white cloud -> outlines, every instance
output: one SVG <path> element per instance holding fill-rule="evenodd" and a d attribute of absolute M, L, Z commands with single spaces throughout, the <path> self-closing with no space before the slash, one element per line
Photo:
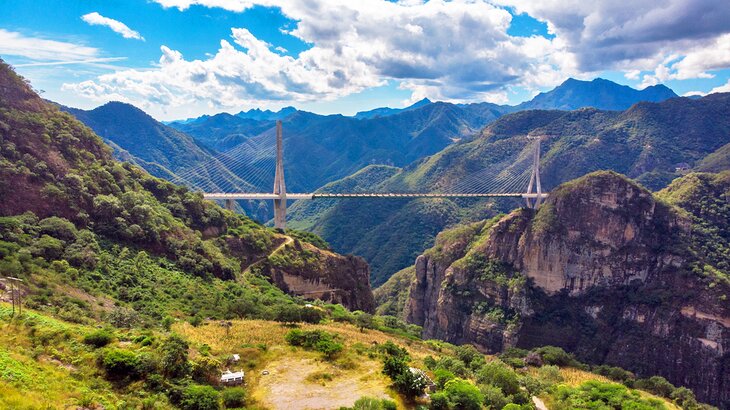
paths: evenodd
<path fill-rule="evenodd" d="M 224 39 L 216 55 L 204 60 L 186 60 L 176 51 L 164 48 L 159 67 L 149 70 L 128 70 L 102 76 L 94 81 L 64 86 L 101 101 L 112 95 L 122 95 L 140 105 L 150 101 L 178 104 L 200 101 L 219 106 L 264 105 L 268 102 L 285 100 L 297 102 L 334 99 L 394 80 L 417 96 L 453 101 L 504 100 L 506 86 L 518 84 L 533 88 L 557 84 L 575 72 L 575 59 L 563 51 L 564 43 L 559 39 L 512 37 L 506 34 L 512 19 L 508 11 L 485 2 L 468 0 L 413 2 L 319 0 L 306 2 L 291 0 L 260 0 L 255 3 L 279 8 L 284 15 L 297 23 L 283 31 L 313 46 L 294 57 L 280 55 L 270 50 L 273 46 L 253 36 L 247 29 L 232 28 L 233 45 Z M 162 5 L 183 10 L 193 5 L 224 8 L 233 11 L 241 11 L 253 5 L 254 1 L 186 0 L 155 0 Z"/>
<path fill-rule="evenodd" d="M 131 29 L 125 24 L 121 22 L 101 15 L 97 11 L 83 15 L 80 19 L 91 25 L 96 25 L 105 26 L 109 28 L 113 31 L 121 35 L 125 38 L 131 39 L 144 40 L 140 33 Z"/>
<path fill-rule="evenodd" d="M 36 37 L 27 37 L 20 33 L 0 29 L 0 55 L 7 55 L 24 57 L 33 60 L 70 61 L 87 60 L 95 57 L 100 53 L 98 49 L 67 42 L 44 39 Z"/>
<path fill-rule="evenodd" d="M 670 54 L 684 55 L 687 50 L 703 44 L 709 44 L 720 36 L 730 32 L 730 8 L 725 0 L 633 0 L 629 2 L 610 0 L 495 0 L 501 4 L 511 6 L 536 18 L 548 22 L 549 28 L 560 37 L 564 38 L 569 50 L 576 55 L 581 70 L 611 69 L 630 70 L 640 69 L 645 70 L 652 69 Z"/>
<path fill-rule="evenodd" d="M 716 87 L 709 91 L 709 93 L 721 93 L 730 92 L 730 80 L 728 80 L 728 82 L 726 84 Z"/>
<path fill-rule="evenodd" d="M 392 81 L 411 92 L 411 100 L 423 98 L 461 102 L 476 101 L 505 102 L 513 89 L 523 87 L 530 93 L 562 83 L 569 76 L 588 79 L 603 70 L 623 70 L 627 79 L 640 80 L 644 86 L 673 79 L 709 76 L 714 69 L 730 67 L 730 52 L 725 53 L 730 31 L 730 9 L 723 0 L 635 0 L 630 5 L 612 0 L 433 0 L 429 1 L 267 0 L 153 0 L 164 6 L 184 10 L 192 6 L 217 7 L 238 13 L 256 5 L 277 8 L 294 23 L 279 30 L 312 46 L 293 58 L 279 48 L 257 38 L 244 28 L 232 28 L 232 39 L 222 40 L 218 52 L 200 60 L 186 60 L 179 52 L 163 46 L 159 65 L 146 70 L 124 70 L 64 87 L 96 100 L 121 99 L 143 106 L 205 104 L 218 107 L 263 106 L 280 103 L 332 100 Z M 547 23 L 553 39 L 538 37 L 513 37 L 507 34 L 512 15 L 501 6 L 510 6 Z"/>

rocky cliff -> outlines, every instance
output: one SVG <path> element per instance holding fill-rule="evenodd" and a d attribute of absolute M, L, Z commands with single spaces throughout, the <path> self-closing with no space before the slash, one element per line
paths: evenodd
<path fill-rule="evenodd" d="M 674 383 L 692 388 L 700 398 L 725 407 L 730 406 L 730 309 L 727 299 L 730 290 L 727 222 L 708 223 L 708 217 L 719 221 L 730 218 L 730 174 L 694 174 L 674 183 L 657 197 L 619 174 L 601 171 L 557 187 L 538 212 L 521 208 L 505 216 L 442 232 L 433 248 L 417 258 L 406 313 L 409 321 L 423 326 L 425 335 L 457 343 L 470 342 L 491 353 L 509 346 L 528 347 L 553 344 L 575 352 L 580 359 L 593 363 L 605 363 L 630 369 L 640 375 L 661 374 Z"/>
<path fill-rule="evenodd" d="M 360 257 L 349 255 L 340 255 L 314 246 L 296 239 L 289 238 L 260 265 L 261 272 L 269 276 L 278 287 L 290 294 L 302 297 L 306 299 L 318 299 L 333 303 L 339 303 L 351 310 L 360 310 L 372 313 L 376 307 L 369 281 L 370 273 L 368 264 Z"/>

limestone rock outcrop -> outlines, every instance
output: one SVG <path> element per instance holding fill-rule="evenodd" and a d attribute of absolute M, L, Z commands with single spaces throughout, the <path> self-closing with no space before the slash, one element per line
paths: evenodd
<path fill-rule="evenodd" d="M 695 215 L 669 204 L 619 174 L 601 171 L 570 182 L 554 190 L 539 210 L 519 209 L 503 217 L 453 229 L 440 234 L 434 247 L 417 258 L 406 311 L 408 321 L 423 326 L 425 338 L 438 338 L 455 343 L 471 343 L 486 352 L 494 353 L 510 346 L 527 348 L 545 345 L 562 346 L 586 362 L 621 366 L 643 376 L 662 375 L 674 383 L 692 388 L 700 399 L 727 408 L 730 403 L 730 285 L 721 278 L 728 273 L 712 274 L 727 265 L 728 261 L 703 255 L 703 247 L 696 244 Z"/>

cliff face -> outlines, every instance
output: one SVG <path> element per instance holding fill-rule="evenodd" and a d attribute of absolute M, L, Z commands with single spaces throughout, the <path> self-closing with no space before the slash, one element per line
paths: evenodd
<path fill-rule="evenodd" d="M 339 303 L 351 310 L 360 310 L 368 312 L 374 312 L 375 304 L 369 280 L 370 273 L 368 264 L 360 257 L 349 255 L 342 255 L 320 249 L 296 239 L 289 239 L 261 264 L 262 272 L 267 274 L 279 288 L 290 294 L 302 297 L 306 299 L 318 299 L 333 303 Z"/>
<path fill-rule="evenodd" d="M 574 352 L 584 361 L 621 366 L 642 375 L 660 374 L 676 384 L 692 388 L 701 399 L 730 407 L 730 316 L 727 248 L 710 249 L 708 242 L 724 244 L 730 235 L 723 226 L 713 225 L 715 237 L 703 241 L 704 231 L 695 214 L 706 215 L 709 209 L 729 211 L 727 198 L 701 210 L 673 207 L 620 175 L 602 171 L 568 183 L 554 190 L 538 212 L 521 209 L 501 218 L 441 233 L 433 248 L 417 258 L 406 313 L 409 321 L 424 326 L 424 335 L 457 343 L 470 342 L 491 353 L 508 346 L 529 347 L 553 344 Z M 712 193 L 720 197 L 730 191 L 730 177 L 725 178 L 726 187 Z M 664 194 L 663 199 L 681 205 Z"/>

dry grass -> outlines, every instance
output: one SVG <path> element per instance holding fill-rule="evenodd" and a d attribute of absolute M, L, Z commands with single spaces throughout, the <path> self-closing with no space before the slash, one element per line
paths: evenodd
<path fill-rule="evenodd" d="M 323 360 L 321 354 L 286 345 L 285 336 L 292 328 L 276 322 L 257 320 L 236 320 L 228 330 L 217 322 L 209 322 L 198 327 L 182 322 L 175 324 L 172 329 L 196 345 L 208 344 L 212 354 L 219 357 L 238 353 L 241 357 L 240 368 L 246 371 L 246 384 L 255 402 L 253 408 L 337 408 L 344 405 L 351 405 L 359 398 L 366 395 L 396 400 L 400 408 L 410 409 L 390 388 L 390 380 L 381 373 L 382 366 L 378 359 L 370 356 L 364 351 L 370 346 L 391 341 L 406 348 L 418 364 L 427 354 L 437 357 L 441 354 L 422 341 L 414 341 L 374 330 L 361 331 L 356 327 L 346 323 L 302 324 L 298 327 L 304 330 L 322 330 L 339 335 L 346 346 L 345 350 L 337 360 L 330 362 Z M 270 374 L 263 375 L 264 370 Z"/>
<path fill-rule="evenodd" d="M 195 343 L 207 344 L 217 353 L 229 354 L 238 352 L 241 347 L 249 347 L 263 344 L 269 347 L 277 345 L 286 345 L 284 337 L 292 328 L 276 322 L 257 320 L 237 320 L 232 322 L 232 326 L 227 330 L 216 322 L 209 322 L 196 328 L 185 322 L 175 324 L 173 330 Z M 367 330 L 362 332 L 355 326 L 344 323 L 328 323 L 326 324 L 302 324 L 298 327 L 304 330 L 322 330 L 341 335 L 347 347 L 359 342 L 366 345 L 379 344 L 390 341 L 407 348 L 412 356 L 419 359 L 429 355 L 440 355 L 421 341 L 414 341 L 374 330 Z"/>

